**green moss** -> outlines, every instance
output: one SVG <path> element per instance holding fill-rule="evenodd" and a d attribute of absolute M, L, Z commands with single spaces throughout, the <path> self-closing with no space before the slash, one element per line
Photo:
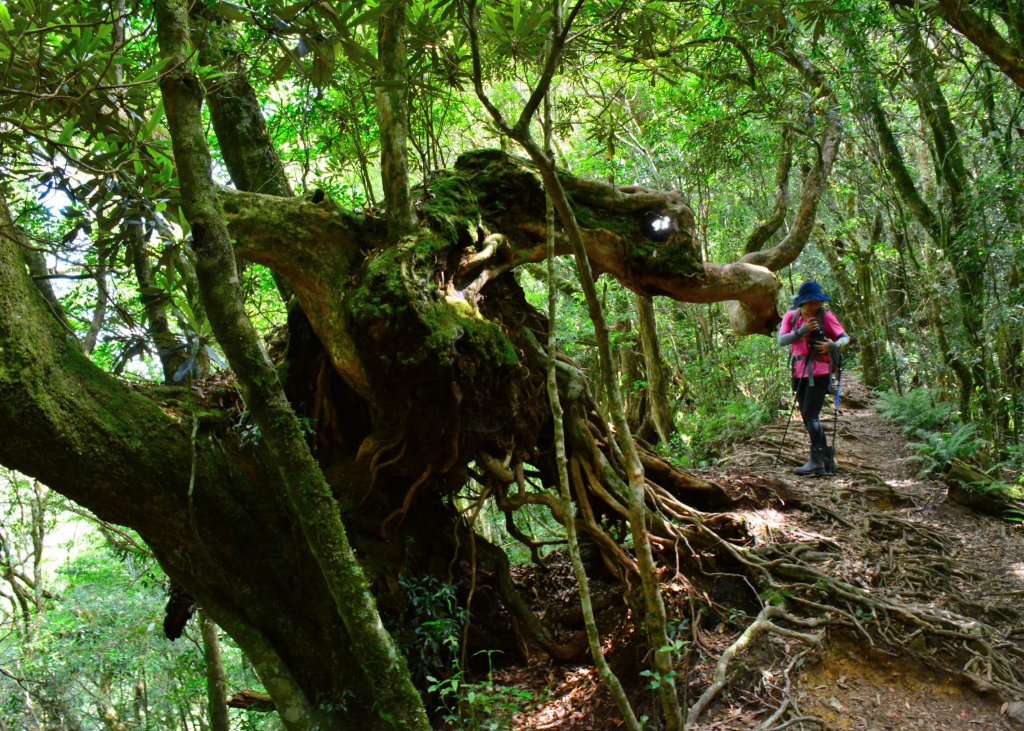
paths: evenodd
<path fill-rule="evenodd" d="M 519 363 L 518 355 L 513 345 L 499 326 L 481 317 L 467 304 L 456 302 L 438 302 L 423 310 L 422 317 L 429 330 L 425 343 L 426 348 L 441 365 L 448 366 L 454 365 L 458 353 L 463 353 L 489 363 L 495 363 L 500 366 L 513 366 Z"/>
<path fill-rule="evenodd" d="M 432 370 L 456 367 L 456 361 L 466 358 L 505 365 L 519 363 L 515 349 L 498 326 L 486 320 L 468 303 L 444 300 L 434 288 L 434 273 L 457 245 L 434 233 L 425 231 L 379 253 L 367 266 L 362 281 L 347 303 L 353 324 L 384 366 L 394 365 L 409 368 L 426 365 Z"/>
<path fill-rule="evenodd" d="M 450 172 L 436 178 L 427 185 L 427 191 L 420 209 L 430 223 L 439 233 L 442 238 L 450 241 L 471 240 L 480 223 L 481 215 L 475 191 L 471 182 L 465 174 Z"/>
<path fill-rule="evenodd" d="M 454 347 L 466 331 L 461 322 L 462 318 L 452 308 L 440 303 L 425 307 L 422 313 L 422 319 L 428 330 L 424 343 L 427 350 L 434 355 L 441 365 L 450 366 L 454 360 Z"/>
<path fill-rule="evenodd" d="M 472 383 L 479 365 L 490 371 L 519 365 L 517 350 L 499 326 L 482 317 L 471 303 L 445 298 L 438 287 L 440 277 L 451 277 L 461 254 L 476 241 L 482 217 L 470 169 L 437 177 L 429 183 L 421 209 L 429 223 L 395 245 L 376 253 L 364 263 L 358 284 L 345 301 L 354 335 L 363 354 L 377 361 L 369 370 L 377 388 L 396 393 L 412 383 L 434 379 Z"/>
<path fill-rule="evenodd" d="M 395 317 L 403 311 L 404 303 L 408 296 L 402 274 L 403 251 L 399 246 L 381 252 L 367 262 L 366 269 L 362 282 L 348 302 L 349 310 L 354 321 L 363 322 Z"/>
<path fill-rule="evenodd" d="M 156 400 L 164 403 L 171 402 L 177 402 L 188 397 L 189 389 L 183 386 L 163 384 L 154 384 L 147 387 L 146 390 L 149 396 Z"/>
<path fill-rule="evenodd" d="M 449 173 L 436 178 L 427 185 L 427 196 L 421 207 L 424 213 L 434 216 L 454 216 L 462 218 L 471 217 L 474 212 L 478 211 L 477 198 L 471 183 L 465 175 L 457 173 Z"/>
<path fill-rule="evenodd" d="M 680 276 L 693 276 L 703 272 L 703 266 L 699 256 L 694 253 L 689 247 L 679 244 L 665 244 L 654 249 L 653 255 L 656 255 L 658 266 Z"/>

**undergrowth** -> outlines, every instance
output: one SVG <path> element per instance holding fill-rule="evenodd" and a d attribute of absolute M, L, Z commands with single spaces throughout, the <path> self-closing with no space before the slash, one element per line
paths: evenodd
<path fill-rule="evenodd" d="M 984 455 L 987 445 L 979 436 L 975 424 L 961 422 L 953 405 L 940 400 L 934 391 L 924 388 L 916 388 L 902 395 L 892 392 L 881 393 L 874 406 L 881 415 L 894 422 L 908 438 L 908 446 L 914 453 L 910 459 L 920 467 L 918 476 L 936 475 L 952 460 L 967 462 L 977 461 Z M 1020 469 L 1024 459 L 1024 450 L 1007 450 L 1005 459 L 990 470 L 994 474 L 1010 475 L 1009 479 L 997 478 L 990 482 L 965 484 L 964 490 L 984 495 L 1008 504 L 1024 501 L 1024 479 Z M 1024 510 L 1011 506 L 1002 517 L 1011 522 L 1024 524 Z"/>
<path fill-rule="evenodd" d="M 528 689 L 496 682 L 492 671 L 488 672 L 486 678 L 474 681 L 466 676 L 456 661 L 452 666 L 452 673 L 446 677 L 440 678 L 429 676 L 427 690 L 439 698 L 441 705 L 439 711 L 448 731 L 504 731 L 512 727 L 513 716 L 528 707 L 545 700 Z M 490 665 L 490 652 L 486 652 L 488 659 Z"/>
<path fill-rule="evenodd" d="M 667 447 L 661 447 L 664 454 L 681 467 L 702 468 L 712 466 L 729 445 L 756 432 L 761 425 L 773 421 L 776 417 L 773 408 L 761 402 L 739 396 L 729 399 L 723 399 L 714 404 L 700 405 L 692 411 L 679 414 L 677 418 L 677 432 Z"/>
<path fill-rule="evenodd" d="M 920 466 L 919 477 L 937 473 L 948 462 L 955 459 L 969 461 L 984 446 L 984 442 L 978 437 L 975 425 L 960 423 L 953 405 L 939 400 L 934 392 L 924 388 L 917 388 L 900 395 L 892 391 L 881 393 L 874 406 L 881 415 L 894 422 L 908 438 L 908 446 L 915 454 L 910 459 Z"/>

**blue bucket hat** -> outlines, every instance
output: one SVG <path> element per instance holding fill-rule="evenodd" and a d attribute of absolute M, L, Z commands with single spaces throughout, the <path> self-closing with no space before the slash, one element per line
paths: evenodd
<path fill-rule="evenodd" d="M 813 301 L 824 302 L 830 301 L 829 295 L 825 294 L 818 282 L 812 280 L 805 282 L 800 286 L 797 294 L 793 300 L 793 307 L 798 307 L 804 303 Z"/>

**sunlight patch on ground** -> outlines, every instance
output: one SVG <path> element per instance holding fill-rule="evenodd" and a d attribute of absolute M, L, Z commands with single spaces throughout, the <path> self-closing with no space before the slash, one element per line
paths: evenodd
<path fill-rule="evenodd" d="M 885 485 L 894 489 L 906 488 L 910 488 L 916 485 L 919 482 L 913 478 L 908 478 L 904 479 L 896 479 L 884 480 Z"/>
<path fill-rule="evenodd" d="M 759 543 L 802 541 L 813 541 L 826 539 L 822 534 L 808 530 L 794 521 L 792 517 L 778 510 L 771 508 L 741 511 L 737 513 L 743 519 L 750 534 Z"/>
<path fill-rule="evenodd" d="M 1012 575 L 1020 581 L 1024 582 L 1024 562 L 1009 565 L 1010 567 L 1010 571 Z"/>
<path fill-rule="evenodd" d="M 584 709 L 590 706 L 599 686 L 596 669 L 592 667 L 580 667 L 566 672 L 554 690 L 555 697 L 536 708 L 528 708 L 514 715 L 513 720 L 513 729 L 528 729 L 542 731 L 557 729 L 579 713 L 578 709 Z M 551 675 L 548 682 L 553 685 L 556 679 Z"/>
<path fill-rule="evenodd" d="M 963 685 L 946 676 L 934 673 L 908 660 L 871 653 L 861 646 L 837 641 L 818 664 L 809 665 L 796 684 L 796 696 L 803 712 L 820 717 L 829 731 L 856 731 L 860 729 L 888 729 L 904 731 L 1005 728 L 998 720 L 998 704 L 983 700 Z"/>
<path fill-rule="evenodd" d="M 775 541 L 787 532 L 786 527 L 788 520 L 786 515 L 777 510 L 769 508 L 753 511 L 745 511 L 743 517 L 751 534 L 760 541 Z"/>

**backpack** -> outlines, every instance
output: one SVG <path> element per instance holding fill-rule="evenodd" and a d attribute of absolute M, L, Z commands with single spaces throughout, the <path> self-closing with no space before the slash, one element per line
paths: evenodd
<path fill-rule="evenodd" d="M 828 376 L 829 382 L 827 388 L 827 392 L 831 393 L 832 387 L 832 374 L 837 372 L 841 365 L 841 358 L 837 353 L 835 357 L 830 357 L 831 354 L 818 358 L 822 360 L 828 360 L 830 364 L 830 368 Z M 826 310 L 822 307 L 816 314 L 814 319 L 818 322 L 820 332 L 827 335 L 825 329 L 824 315 Z M 800 314 L 799 308 L 791 310 L 788 314 L 790 331 L 795 330 L 794 324 L 796 319 Z M 798 359 L 798 356 L 791 355 L 789 359 L 790 369 L 793 373 L 795 363 Z M 810 385 L 813 385 L 814 378 L 813 369 L 810 369 L 808 376 L 810 380 Z M 807 358 L 812 356 L 810 349 Z"/>

